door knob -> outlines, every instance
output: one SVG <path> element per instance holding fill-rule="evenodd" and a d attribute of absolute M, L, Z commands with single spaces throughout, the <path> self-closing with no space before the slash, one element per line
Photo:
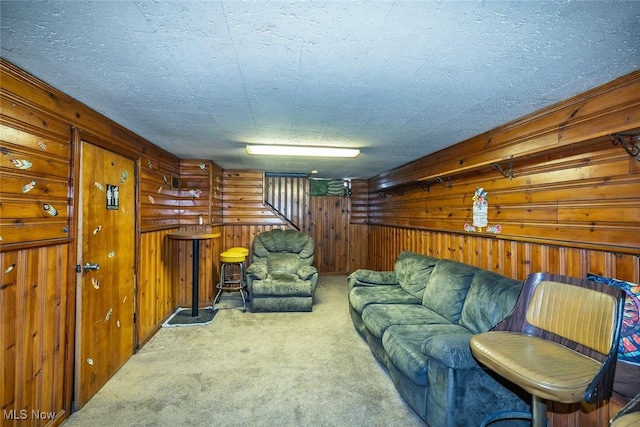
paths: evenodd
<path fill-rule="evenodd" d="M 86 264 L 85 262 L 84 268 L 83 266 L 85 272 L 90 271 L 96 271 L 100 269 L 100 265 L 96 263 L 91 263 L 87 262 Z"/>

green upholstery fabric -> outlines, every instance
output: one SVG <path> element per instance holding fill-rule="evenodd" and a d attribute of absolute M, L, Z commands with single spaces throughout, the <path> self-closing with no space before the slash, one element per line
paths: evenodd
<path fill-rule="evenodd" d="M 486 332 L 509 315 L 522 291 L 523 283 L 486 270 L 478 270 L 474 276 L 461 313 L 460 324 L 474 333 Z"/>
<path fill-rule="evenodd" d="M 423 304 L 446 318 L 450 321 L 457 323 L 460 318 L 464 302 L 472 280 L 474 275 L 478 270 L 477 268 L 458 262 L 446 260 L 440 260 L 436 265 L 425 286 L 423 297 Z"/>
<path fill-rule="evenodd" d="M 527 410 L 527 399 L 521 399 L 516 388 L 507 382 L 490 375 L 479 365 L 472 355 L 469 344 L 472 335 L 491 329 L 513 309 L 522 287 L 522 282 L 510 279 L 495 273 L 457 262 L 403 251 L 396 261 L 393 272 L 377 272 L 363 269 L 354 271 L 349 277 L 349 310 L 354 325 L 365 339 L 375 357 L 385 366 L 399 393 L 416 413 L 431 426 L 445 427 L 478 425 L 487 414 L 502 410 Z"/>
<path fill-rule="evenodd" d="M 434 324 L 450 324 L 447 319 L 420 304 L 369 304 L 363 311 L 362 318 L 366 325 L 368 330 L 376 337 L 381 338 L 386 329 L 392 325 L 408 325 L 417 324 L 421 325 Z"/>
<path fill-rule="evenodd" d="M 404 251 L 398 255 L 395 265 L 395 270 L 399 285 L 402 289 L 418 298 L 423 298 L 424 289 L 427 284 L 438 259 L 431 257 L 406 251 Z"/>
<path fill-rule="evenodd" d="M 281 253 L 277 252 L 275 253 L 270 253 L 267 257 L 267 271 L 272 274 L 283 273 L 296 274 L 298 269 L 300 266 L 300 258 L 297 254 L 293 253 Z"/>
<path fill-rule="evenodd" d="M 382 339 L 382 344 L 392 363 L 417 385 L 427 386 L 427 361 L 430 356 L 442 361 L 444 365 L 456 368 L 465 368 L 474 367 L 475 363 L 469 349 L 469 341 L 471 334 L 465 328 L 451 324 L 432 324 L 428 325 L 392 325 L 385 332 Z M 440 348 L 429 343 L 435 338 L 439 338 Z M 455 340 L 457 345 L 453 349 L 449 344 L 449 340 Z M 460 345 L 461 341 L 466 345 L 466 352 Z"/>
<path fill-rule="evenodd" d="M 366 306 L 373 303 L 382 304 L 421 304 L 421 300 L 408 293 L 398 286 L 382 286 L 376 287 L 363 286 L 351 288 L 349 295 L 349 300 L 352 307 L 361 314 Z"/>
<path fill-rule="evenodd" d="M 316 268 L 312 265 L 315 247 L 313 239 L 307 234 L 293 230 L 285 230 L 275 229 L 258 234 L 254 240 L 252 247 L 252 264 L 246 269 L 247 286 L 249 293 L 251 308 L 253 312 L 282 311 L 311 311 L 313 306 L 313 299 L 318 280 L 318 273 Z"/>
<path fill-rule="evenodd" d="M 358 269 L 349 275 L 348 282 L 349 288 L 351 289 L 357 286 L 370 286 L 393 285 L 398 285 L 398 279 L 394 271 L 375 271 L 364 269 Z"/>

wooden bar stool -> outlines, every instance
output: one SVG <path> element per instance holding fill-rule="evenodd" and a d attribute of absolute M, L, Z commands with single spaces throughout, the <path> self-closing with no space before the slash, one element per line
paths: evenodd
<path fill-rule="evenodd" d="M 220 280 L 216 287 L 217 291 L 214 301 L 214 305 L 218 302 L 223 291 L 230 292 L 237 291 L 240 293 L 243 303 L 242 311 L 246 313 L 246 299 L 245 292 L 246 288 L 245 273 L 245 261 L 249 251 L 240 247 L 220 253 L 220 259 L 221 263 Z"/>

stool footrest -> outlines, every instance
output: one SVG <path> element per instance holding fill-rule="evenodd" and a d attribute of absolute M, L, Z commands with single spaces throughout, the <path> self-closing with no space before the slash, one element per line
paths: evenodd
<path fill-rule="evenodd" d="M 229 292 L 238 291 L 241 296 L 243 304 L 242 311 L 246 313 L 246 301 L 247 299 L 245 295 L 246 287 L 244 266 L 244 262 L 246 257 L 244 254 L 236 252 L 230 252 L 228 251 L 221 254 L 220 281 L 216 286 L 217 291 L 212 305 L 214 306 L 218 302 L 223 291 Z M 240 272 L 234 270 L 236 267 Z"/>

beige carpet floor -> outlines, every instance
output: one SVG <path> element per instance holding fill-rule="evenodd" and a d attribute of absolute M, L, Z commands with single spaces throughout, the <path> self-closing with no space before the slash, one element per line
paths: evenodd
<path fill-rule="evenodd" d="M 212 323 L 205 326 L 163 328 L 117 372 L 113 378 L 80 410 L 71 415 L 63 427 L 97 426 L 425 426 L 398 394 L 385 370 L 372 355 L 366 343 L 353 327 L 348 311 L 346 276 L 320 276 L 312 313 L 243 313 L 240 309 L 240 300 L 237 294 L 223 294 L 218 306 L 220 310 Z"/>

